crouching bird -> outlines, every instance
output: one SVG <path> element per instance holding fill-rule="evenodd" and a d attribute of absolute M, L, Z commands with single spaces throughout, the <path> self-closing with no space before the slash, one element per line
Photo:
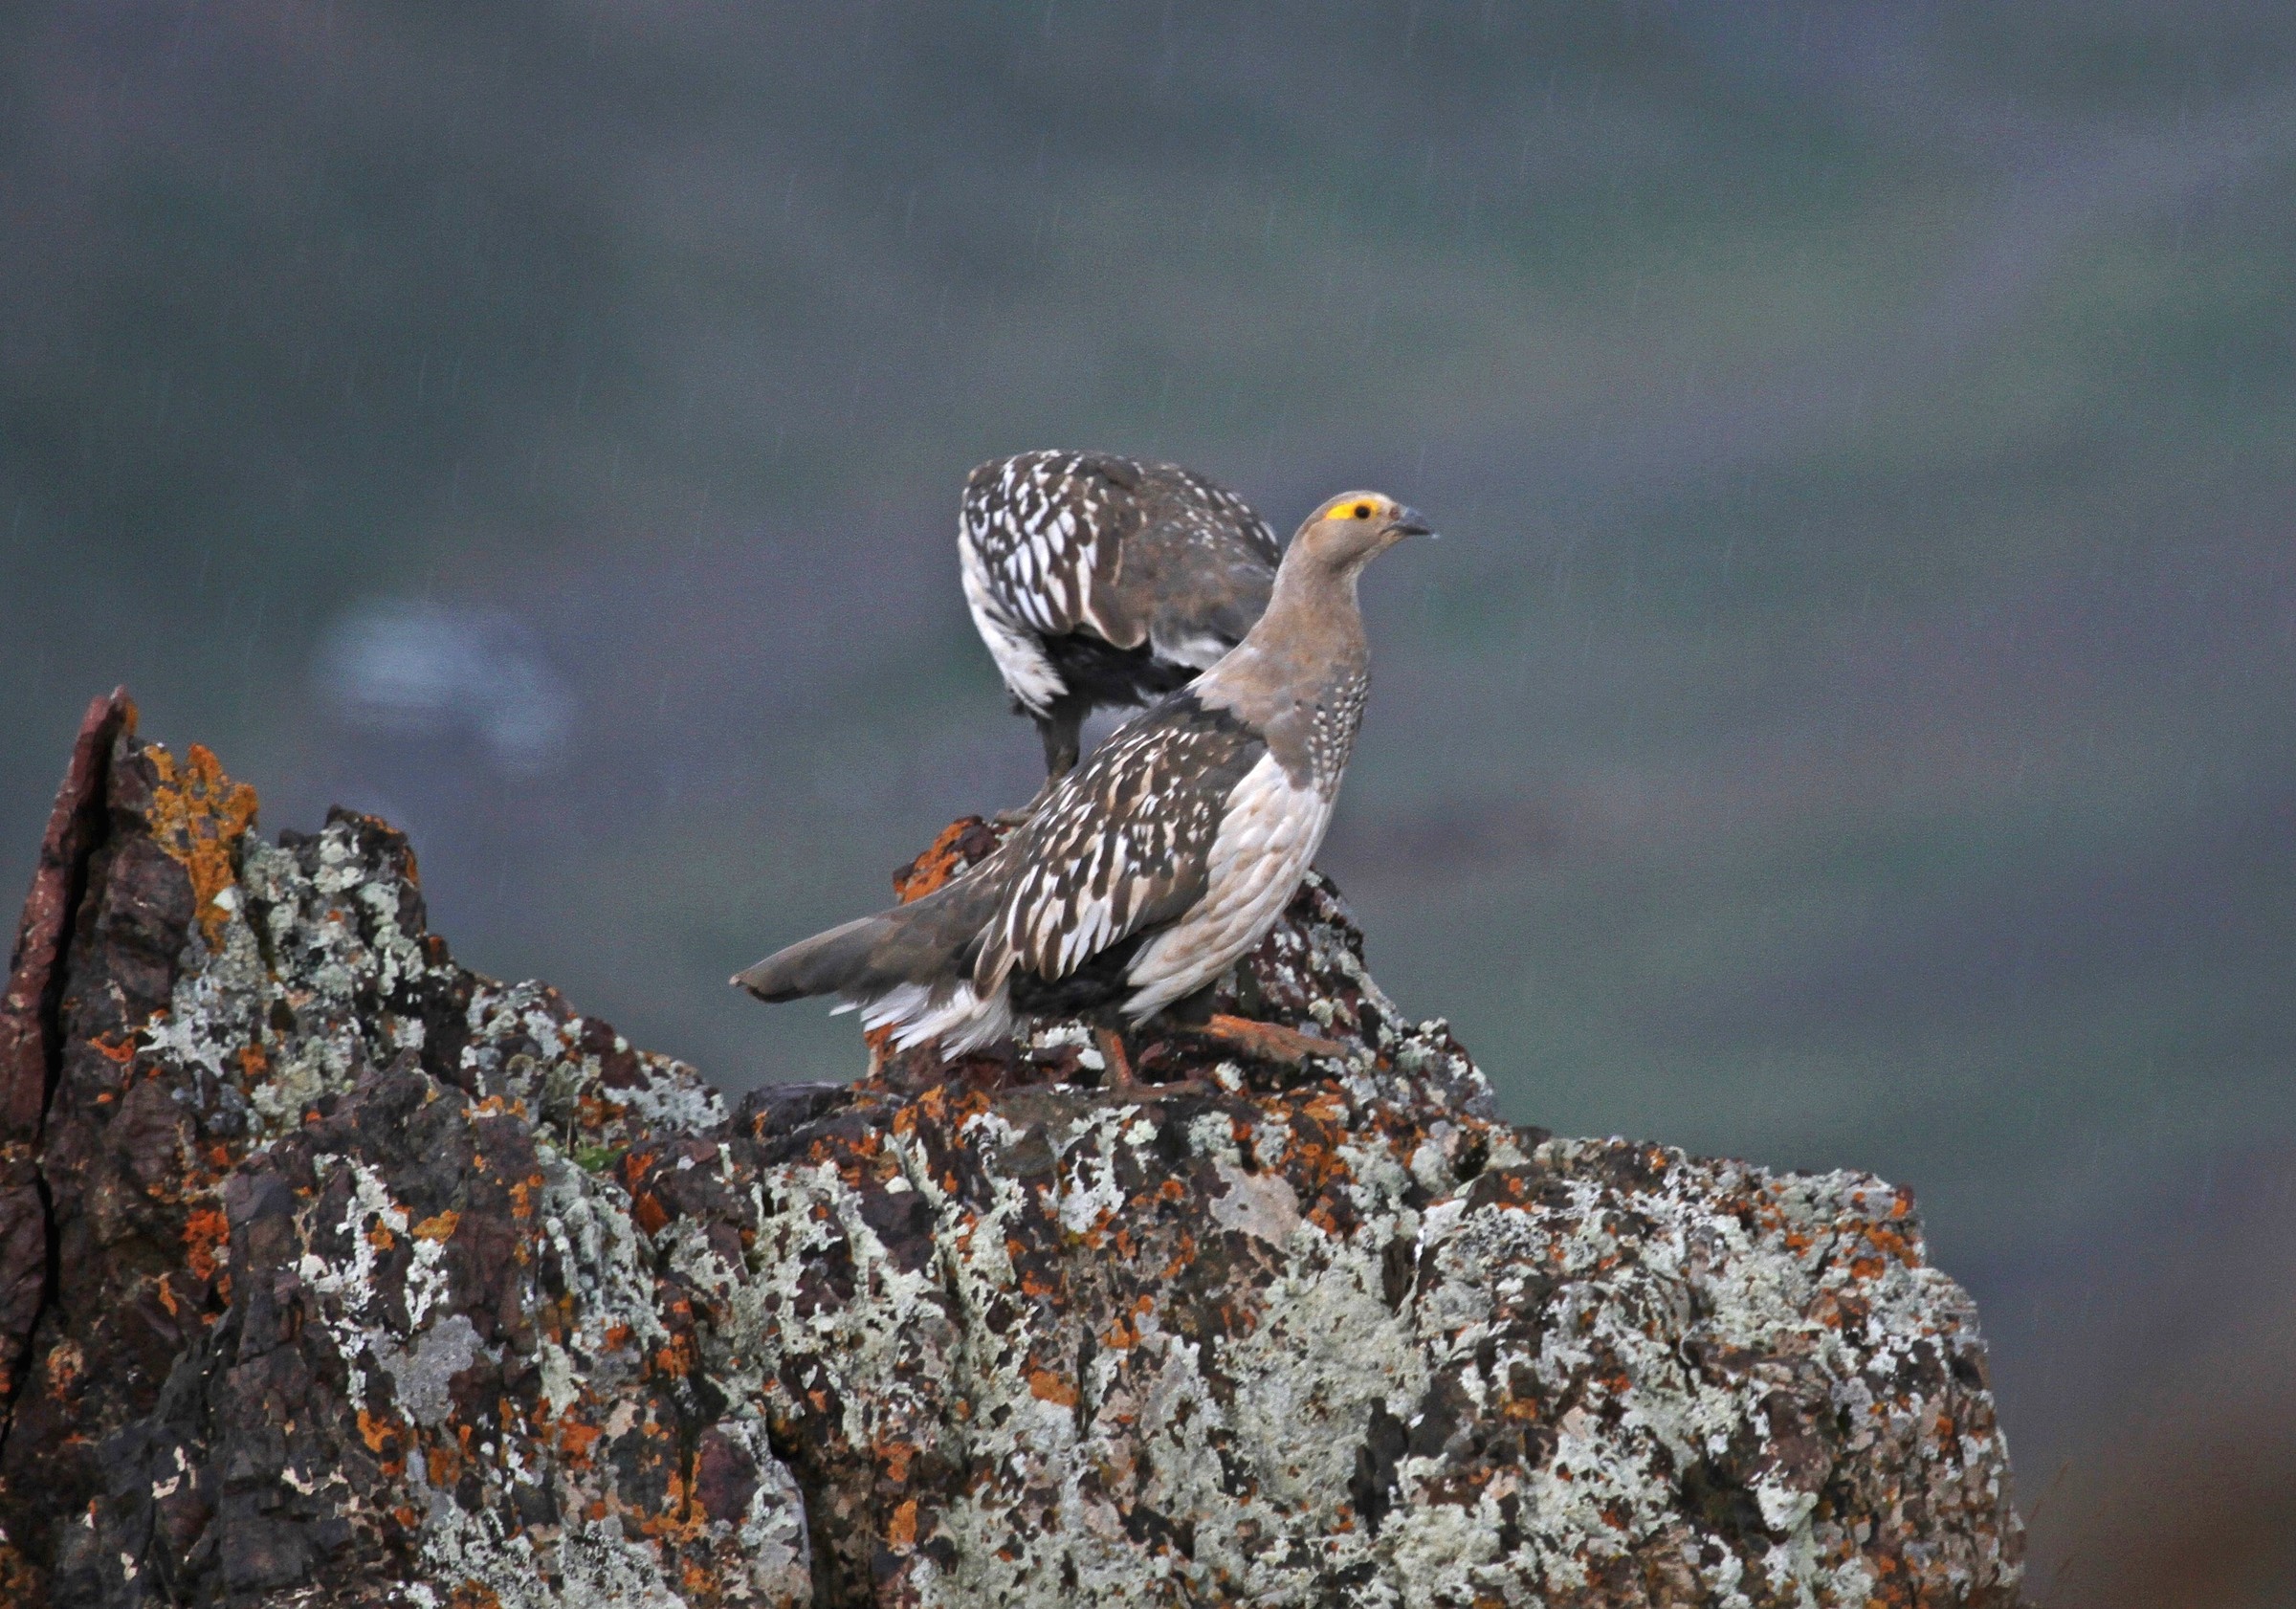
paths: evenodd
<path fill-rule="evenodd" d="M 1120 1031 L 1205 990 L 1269 930 L 1298 886 L 1324 836 L 1359 721 L 1368 685 L 1368 650 L 1358 600 L 1358 579 L 1371 560 L 1407 536 L 1428 534 L 1419 514 L 1380 494 L 1359 491 L 1325 502 L 1302 526 L 1279 564 L 1267 608 L 1241 642 L 1194 681 L 1120 726 L 982 861 L 924 898 L 833 929 L 777 953 L 732 981 L 768 1003 L 834 993 L 902 1048 L 935 1038 L 948 1054 L 975 1049 L 1010 1032 L 1017 1016 L 1093 1017 L 1117 1083 L 1132 1084 Z M 1257 1054 L 1321 1043 L 1278 1027 L 1226 1021 Z"/>
<path fill-rule="evenodd" d="M 1088 452 L 1038 451 L 983 463 L 969 473 L 962 499 L 959 539 L 961 580 L 970 613 L 1014 702 L 1040 729 L 1049 777 L 1056 778 L 1076 765 L 1082 721 L 1097 707 L 1142 705 L 1185 684 L 1239 643 L 1267 606 L 1281 551 L 1273 531 L 1239 496 L 1180 466 Z"/>

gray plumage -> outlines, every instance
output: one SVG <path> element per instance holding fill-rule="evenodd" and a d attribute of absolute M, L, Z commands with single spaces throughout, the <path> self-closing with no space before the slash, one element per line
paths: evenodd
<path fill-rule="evenodd" d="M 1181 467 L 1091 452 L 1037 451 L 982 464 L 968 474 L 959 523 L 960 567 L 968 606 L 1013 700 L 1040 727 L 1049 775 L 1057 776 L 1076 763 L 1080 724 L 1093 708 L 1142 703 L 1182 686 L 1242 640 L 1267 606 L 1282 548 L 1268 524 L 1237 495 Z"/>
<path fill-rule="evenodd" d="M 1196 680 L 1120 727 L 1089 760 L 1052 783 L 1043 803 L 990 856 L 929 896 L 792 945 L 734 980 L 769 1002 L 834 992 L 904 1047 L 937 1036 L 948 1051 L 975 1047 L 1006 1032 L 1014 1015 L 1116 1011 L 1137 1023 L 1208 984 L 1269 930 L 1296 888 L 1324 834 L 1355 737 L 1368 683 L 1368 654 L 1355 591 L 1362 567 L 1393 542 L 1426 530 L 1413 512 L 1373 493 L 1334 499 L 1304 524 L 1282 563 L 1265 613 L 1237 646 Z"/>

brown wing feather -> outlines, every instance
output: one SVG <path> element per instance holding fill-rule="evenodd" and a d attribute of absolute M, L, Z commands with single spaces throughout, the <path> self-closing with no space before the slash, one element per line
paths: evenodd
<path fill-rule="evenodd" d="M 1241 496 L 1199 474 L 1174 464 L 1145 464 L 1111 453 L 1047 450 L 983 463 L 968 475 L 961 512 L 962 530 L 979 556 L 989 591 L 1008 616 L 1051 638 L 1085 628 L 1118 648 L 1240 639 L 1264 608 L 1282 548 L 1273 532 Z"/>
<path fill-rule="evenodd" d="M 1111 568 L 1125 538 L 1141 524 L 1140 465 L 1106 454 L 1042 450 L 984 463 L 969 474 L 960 510 L 963 533 L 980 556 L 990 593 L 1010 617 L 1048 636 L 1064 635 L 1084 627 L 1105 635 L 1093 597 L 1093 583 Z M 1142 634 L 1116 646 L 1137 647 Z"/>
<path fill-rule="evenodd" d="M 1002 850 L 1015 867 L 1004 904 L 987 928 L 974 973 L 976 992 L 991 991 L 1016 967 L 1051 981 L 1068 976 L 1099 952 L 1140 933 L 1169 924 L 1203 898 L 1211 849 L 1229 792 L 1266 751 L 1260 738 L 1224 712 L 1208 710 L 1181 691 L 1120 728 L 1062 783 Z"/>

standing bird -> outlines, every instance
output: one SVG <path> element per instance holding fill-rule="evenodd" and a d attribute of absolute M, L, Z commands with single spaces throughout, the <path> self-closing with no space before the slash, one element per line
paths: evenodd
<path fill-rule="evenodd" d="M 1368 684 L 1368 650 L 1358 600 L 1358 578 L 1371 560 L 1405 537 L 1428 533 L 1417 512 L 1365 491 L 1327 501 L 1304 523 L 1281 562 L 1265 612 L 1239 644 L 1193 682 L 1122 725 L 1085 762 L 1051 784 L 1042 805 L 983 860 L 926 897 L 836 928 L 782 951 L 732 980 L 767 1002 L 835 993 L 901 1048 L 937 1037 L 951 1054 L 976 1048 L 1008 1033 L 1015 1016 L 1092 1015 L 1101 1019 L 1101 1045 L 1120 1084 L 1132 1082 L 1115 1018 L 1133 1025 L 1205 989 L 1268 932 L 1292 895 L 1323 838 L 1360 717 Z M 1258 1049 L 1287 1031 L 1263 1027 Z"/>
<path fill-rule="evenodd" d="M 1081 724 L 1093 708 L 1143 704 L 1181 687 L 1239 643 L 1267 606 L 1281 551 L 1273 532 L 1240 496 L 1182 468 L 1090 452 L 1039 451 L 983 463 L 969 474 L 962 501 L 959 542 L 963 589 L 973 619 L 1016 705 L 1040 728 L 1049 776 L 1055 779 L 1076 765 Z"/>

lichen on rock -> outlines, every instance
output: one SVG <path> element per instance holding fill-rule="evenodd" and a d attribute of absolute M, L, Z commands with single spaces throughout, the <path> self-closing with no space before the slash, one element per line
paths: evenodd
<path fill-rule="evenodd" d="M 212 757 L 180 764 L 116 725 L 61 816 L 86 823 L 70 920 L 26 933 L 65 981 L 9 1020 L 50 1069 L 15 1153 L 46 1189 L 0 1195 L 55 1247 L 34 1310 L 0 1341 L 23 1358 L 0 1451 L 0 1578 L 52 1604 L 2016 1604 L 2020 1538 L 1972 1306 L 1925 1258 L 1910 1198 L 1865 1175 L 1787 1176 L 1623 1141 L 1563 1140 L 1500 1121 L 1484 1077 L 1441 1022 L 1411 1024 L 1371 980 L 1345 904 L 1317 877 L 1225 986 L 1224 1007 L 1311 1029 L 1345 1053 L 1301 1069 L 1244 1062 L 1179 1028 L 1139 1041 L 1141 1073 L 1198 1082 L 1159 1101 L 1116 1097 L 1081 1025 L 1049 1023 L 995 1056 L 878 1055 L 865 1079 L 720 1096 L 690 1067 L 642 1051 L 545 987 L 471 974 L 428 929 L 412 852 L 383 823 L 348 813 L 269 845 Z M 961 823 L 904 878 L 914 893 L 985 851 L 993 832 Z"/>

